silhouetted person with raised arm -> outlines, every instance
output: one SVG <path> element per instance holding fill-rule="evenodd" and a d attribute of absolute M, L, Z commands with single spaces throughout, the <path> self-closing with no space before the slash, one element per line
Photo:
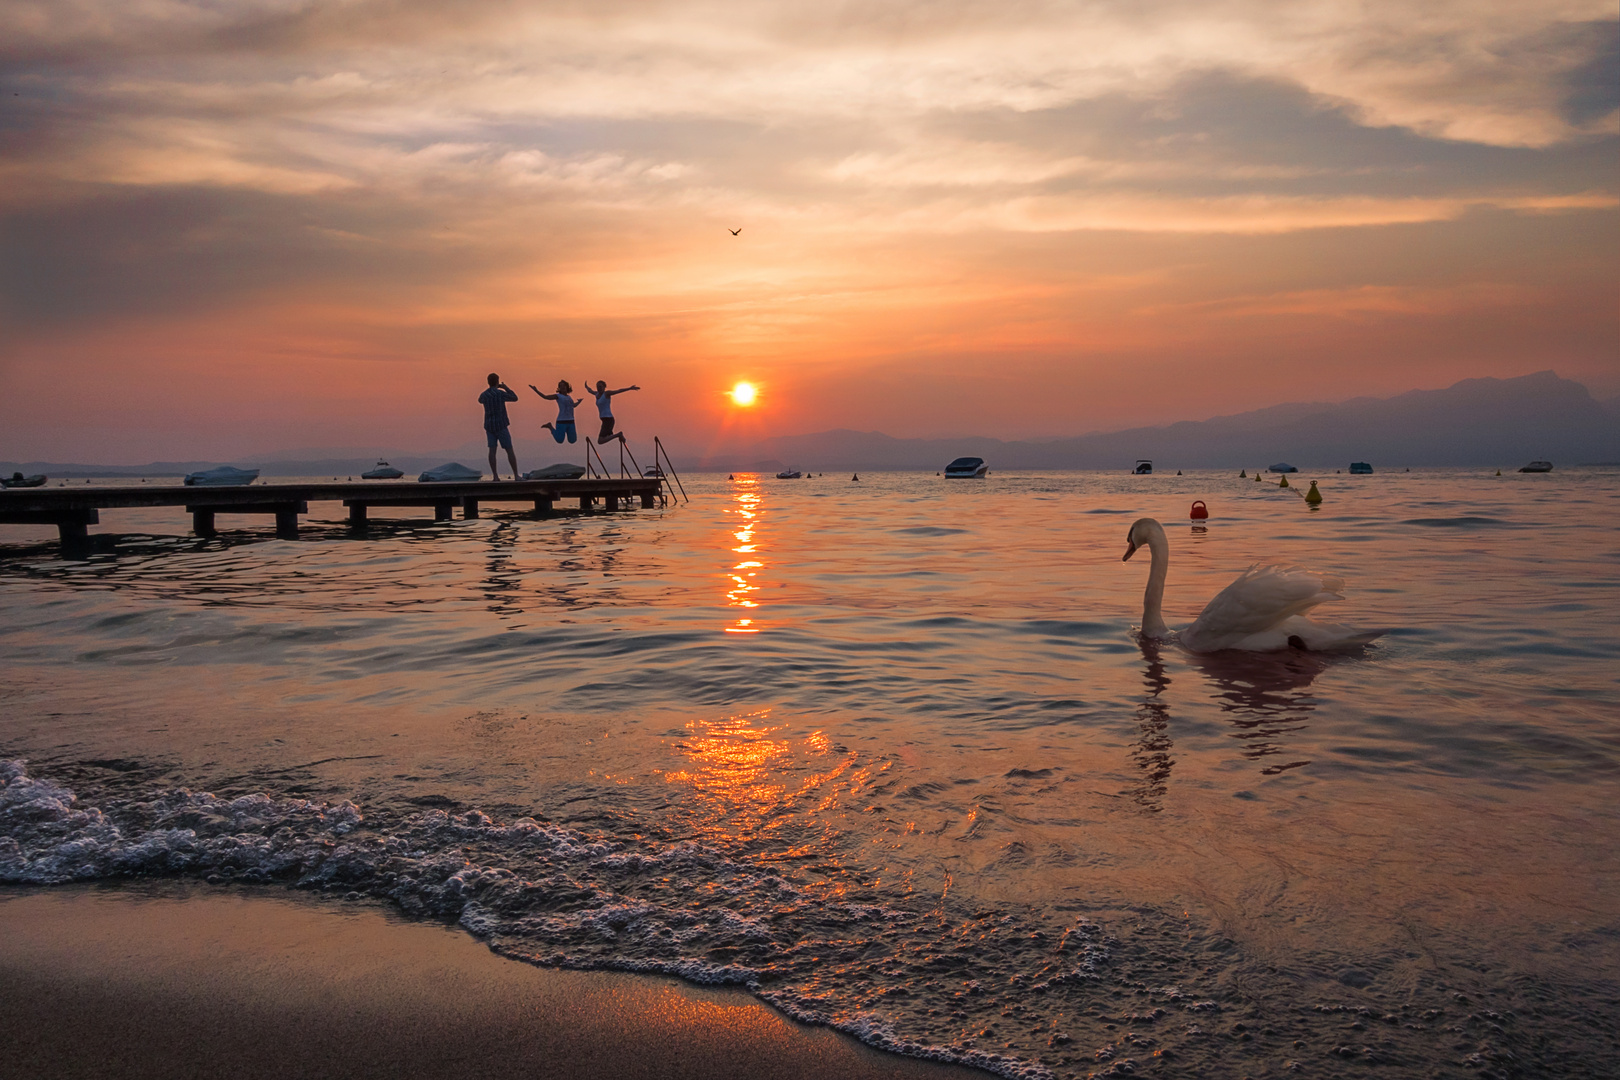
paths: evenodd
<path fill-rule="evenodd" d="M 602 445 L 615 439 L 624 441 L 623 432 L 615 433 L 615 419 L 612 414 L 611 399 L 614 395 L 641 389 L 636 385 L 609 391 L 604 380 L 598 380 L 595 385 L 594 394 L 598 408 L 601 426 L 597 442 Z"/>
<path fill-rule="evenodd" d="M 518 395 L 503 383 L 497 373 L 490 373 L 488 377 L 488 388 L 477 398 L 484 408 L 484 426 L 487 436 L 489 464 L 493 480 L 499 480 L 496 450 L 498 444 L 505 449 L 511 466 L 513 480 L 518 479 L 518 468 L 509 429 L 509 420 L 505 403 L 519 400 Z"/>
<path fill-rule="evenodd" d="M 550 430 L 555 442 L 562 443 L 565 439 L 570 443 L 577 442 L 576 422 L 574 416 L 574 408 L 582 402 L 571 397 L 572 385 L 566 380 L 558 380 L 556 394 L 547 394 L 539 391 L 537 386 L 530 384 L 531 389 L 543 399 L 557 401 L 558 415 L 557 420 L 541 425 L 546 429 Z"/>

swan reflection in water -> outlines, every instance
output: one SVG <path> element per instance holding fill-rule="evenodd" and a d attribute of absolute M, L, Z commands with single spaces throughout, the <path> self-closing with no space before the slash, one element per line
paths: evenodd
<path fill-rule="evenodd" d="M 1214 689 L 1212 698 L 1231 727 L 1229 736 L 1240 741 L 1240 756 L 1264 764 L 1260 773 L 1270 776 L 1311 763 L 1288 754 L 1287 735 L 1302 729 L 1318 703 L 1311 689 L 1316 677 L 1343 657 L 1297 650 L 1278 653 L 1254 653 L 1231 650 L 1209 654 L 1178 652 Z M 1136 710 L 1137 738 L 1129 754 L 1141 777 L 1127 795 L 1147 810 L 1160 811 L 1174 765 L 1170 707 L 1165 693 L 1173 681 L 1165 666 L 1162 644 L 1148 637 L 1138 640 L 1145 663 L 1143 681 L 1146 691 Z"/>

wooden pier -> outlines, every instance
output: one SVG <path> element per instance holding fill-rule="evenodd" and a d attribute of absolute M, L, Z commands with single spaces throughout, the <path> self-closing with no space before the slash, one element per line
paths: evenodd
<path fill-rule="evenodd" d="M 274 515 L 278 538 L 297 539 L 299 518 L 312 502 L 340 502 L 348 508 L 351 527 L 365 529 L 372 508 L 433 507 L 435 520 L 450 520 L 458 507 L 465 518 L 478 518 L 482 503 L 530 503 L 539 515 L 549 515 L 558 502 L 576 502 L 581 511 L 590 511 L 599 500 L 609 512 L 637 503 L 649 509 L 663 501 L 663 481 L 655 476 L 566 480 L 437 482 L 426 483 L 403 480 L 317 483 L 257 483 L 239 486 L 186 486 L 179 484 L 120 486 L 64 486 L 0 491 L 0 524 L 55 524 L 65 552 L 87 546 L 89 525 L 99 524 L 100 509 L 183 506 L 192 516 L 195 535 L 215 536 L 217 515 Z"/>

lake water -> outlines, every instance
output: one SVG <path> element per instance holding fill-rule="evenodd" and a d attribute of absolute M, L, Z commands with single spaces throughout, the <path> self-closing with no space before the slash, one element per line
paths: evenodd
<path fill-rule="evenodd" d="M 350 537 L 337 504 L 317 504 L 300 542 L 244 531 L 196 541 L 178 510 L 103 512 L 116 545 L 85 561 L 61 561 L 26 528 L 0 533 L 0 756 L 0 880 L 38 883 L 168 873 L 383 897 L 422 917 L 453 919 L 514 958 L 742 983 L 782 1010 L 905 1053 L 971 1063 L 1008 1077 L 1112 1075 L 1313 1076 L 1611 1076 L 1620 1070 L 1620 539 L 1620 470 L 1562 469 L 1548 476 L 1438 470 L 1319 476 L 1326 502 L 1230 475 L 1011 474 L 951 483 L 929 474 L 685 478 L 693 501 L 665 509 L 536 520 L 515 513 L 436 525 L 421 516 Z M 1297 563 L 1344 576 L 1348 598 L 1320 614 L 1389 634 L 1353 655 L 1196 656 L 1135 640 L 1147 559 L 1121 563 L 1127 528 L 1144 514 L 1165 522 L 1173 551 L 1165 613 L 1175 626 L 1253 561 Z M 1209 503 L 1207 530 L 1187 524 L 1192 499 Z"/>

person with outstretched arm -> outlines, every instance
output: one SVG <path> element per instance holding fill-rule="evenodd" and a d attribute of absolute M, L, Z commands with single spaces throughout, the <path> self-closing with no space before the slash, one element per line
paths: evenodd
<path fill-rule="evenodd" d="M 556 394 L 544 394 L 533 384 L 529 384 L 531 389 L 543 399 L 557 401 L 558 415 L 556 420 L 542 425 L 546 429 L 550 430 L 555 441 L 560 444 L 565 440 L 570 443 L 577 443 L 577 435 L 573 409 L 581 402 L 571 397 L 572 386 L 566 379 L 558 381 Z"/>
<path fill-rule="evenodd" d="M 511 466 L 513 480 L 519 479 L 518 468 L 509 429 L 509 420 L 506 408 L 507 402 L 519 401 L 518 395 L 503 383 L 498 374 L 492 373 L 487 376 L 488 388 L 477 398 L 484 408 L 484 426 L 487 436 L 489 465 L 493 479 L 499 481 L 496 450 L 497 444 L 505 449 Z"/>
<path fill-rule="evenodd" d="M 601 426 L 597 442 L 602 445 L 615 439 L 623 441 L 625 435 L 621 432 L 615 433 L 615 419 L 612 414 L 611 405 L 611 396 L 640 389 L 638 385 L 609 391 L 604 380 L 597 380 L 594 394 L 598 408 Z"/>

